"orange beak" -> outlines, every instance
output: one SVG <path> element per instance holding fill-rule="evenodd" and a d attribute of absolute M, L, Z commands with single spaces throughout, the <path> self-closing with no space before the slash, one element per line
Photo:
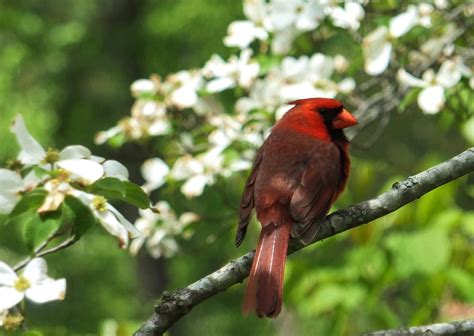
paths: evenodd
<path fill-rule="evenodd" d="M 337 115 L 334 119 L 332 124 L 335 129 L 341 129 L 356 125 L 358 122 L 356 118 L 349 111 L 343 108 L 342 112 Z"/>

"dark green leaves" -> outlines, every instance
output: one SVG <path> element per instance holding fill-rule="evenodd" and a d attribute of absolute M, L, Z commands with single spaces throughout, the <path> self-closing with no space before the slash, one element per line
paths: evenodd
<path fill-rule="evenodd" d="M 44 189 L 39 189 L 34 189 L 34 190 L 23 195 L 23 196 L 12 211 L 9 218 L 13 218 L 31 210 L 35 210 L 39 208 L 43 203 L 47 193 Z"/>
<path fill-rule="evenodd" d="M 116 178 L 109 177 L 100 180 L 96 182 L 89 187 L 88 192 L 104 196 L 108 199 L 117 199 L 122 200 L 143 209 L 149 208 L 150 203 L 149 199 L 146 193 L 137 185 L 127 181 L 122 181 Z"/>
<path fill-rule="evenodd" d="M 28 249 L 33 250 L 47 240 L 53 236 L 62 224 L 62 212 L 59 210 L 54 212 L 41 215 L 35 212 L 31 216 L 26 219 L 23 234 L 26 245 Z"/>
<path fill-rule="evenodd" d="M 64 203 L 67 213 L 65 220 L 74 224 L 74 239 L 77 240 L 91 227 L 98 221 L 96 219 L 89 208 L 78 199 L 71 196 L 67 196 Z"/>
<path fill-rule="evenodd" d="M 450 252 L 450 243 L 445 230 L 438 228 L 428 228 L 430 229 L 421 230 L 417 232 L 403 233 L 395 233 L 389 236 L 386 241 L 386 245 L 388 249 L 392 253 L 394 260 L 394 266 L 398 274 L 405 277 L 416 273 L 429 275 L 440 271 L 445 268 L 449 260 Z"/>

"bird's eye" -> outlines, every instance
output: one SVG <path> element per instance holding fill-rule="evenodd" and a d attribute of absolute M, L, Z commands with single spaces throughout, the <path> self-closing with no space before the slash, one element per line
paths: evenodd
<path fill-rule="evenodd" d="M 318 111 L 320 114 L 327 118 L 333 118 L 342 111 L 343 107 L 341 106 L 342 107 L 332 108 L 319 108 Z"/>

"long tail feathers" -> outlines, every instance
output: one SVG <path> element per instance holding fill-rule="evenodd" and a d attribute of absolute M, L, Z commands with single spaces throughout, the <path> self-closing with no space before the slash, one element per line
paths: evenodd
<path fill-rule="evenodd" d="M 270 224 L 262 228 L 249 277 L 242 308 L 242 314 L 247 315 L 254 310 L 259 317 L 277 317 L 281 311 L 283 295 L 283 283 L 285 264 L 290 233 L 291 223 L 277 226 Z"/>

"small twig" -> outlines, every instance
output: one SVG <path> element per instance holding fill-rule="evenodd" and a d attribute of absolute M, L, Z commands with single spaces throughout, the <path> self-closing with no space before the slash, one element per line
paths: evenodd
<path fill-rule="evenodd" d="M 28 264 L 32 259 L 50 254 L 66 248 L 72 245 L 77 241 L 74 237 L 70 237 L 60 244 L 56 246 L 46 250 L 43 249 L 57 236 L 53 235 L 45 241 L 37 248 L 35 250 L 33 254 L 20 262 L 13 267 L 14 271 L 16 272 L 20 270 Z"/>

